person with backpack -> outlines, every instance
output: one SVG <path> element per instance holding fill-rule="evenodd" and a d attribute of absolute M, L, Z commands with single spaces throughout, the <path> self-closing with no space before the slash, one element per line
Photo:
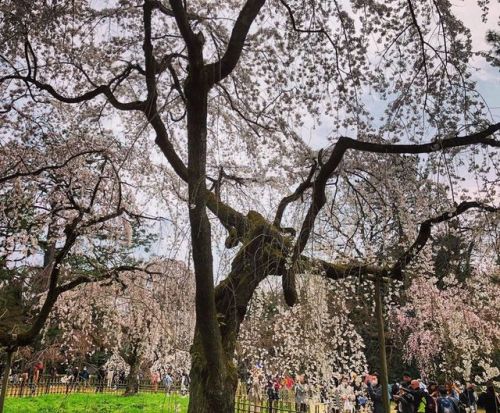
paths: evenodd
<path fill-rule="evenodd" d="M 439 396 L 437 400 L 438 413 L 459 413 L 459 409 L 457 399 L 449 394 L 445 386 L 439 386 Z"/>
<path fill-rule="evenodd" d="M 487 383 L 486 391 L 480 394 L 479 398 L 477 403 L 479 407 L 484 408 L 486 413 L 500 413 L 500 397 L 496 393 L 493 382 L 491 381 Z"/>

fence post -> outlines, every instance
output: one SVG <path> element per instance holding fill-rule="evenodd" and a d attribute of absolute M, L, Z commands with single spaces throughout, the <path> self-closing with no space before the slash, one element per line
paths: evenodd
<path fill-rule="evenodd" d="M 388 375 L 385 337 L 384 327 L 382 294 L 381 290 L 382 286 L 382 281 L 380 277 L 377 277 L 375 283 L 375 297 L 377 326 L 378 330 L 379 347 L 379 351 L 381 370 L 382 399 L 384 408 L 384 413 L 390 413 L 390 407 L 388 395 L 389 392 L 388 387 Z"/>

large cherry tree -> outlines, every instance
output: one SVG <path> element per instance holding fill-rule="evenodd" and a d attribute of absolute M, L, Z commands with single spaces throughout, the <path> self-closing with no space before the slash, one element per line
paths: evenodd
<path fill-rule="evenodd" d="M 297 303 L 296 275 L 312 268 L 331 280 L 351 276 L 403 280 L 407 268 L 430 239 L 432 227 L 459 218 L 473 209 L 497 213 L 491 189 L 497 182 L 498 161 L 490 151 L 500 145 L 494 135 L 500 127 L 489 115 L 472 79 L 470 65 L 473 54 L 470 31 L 456 16 L 448 0 L 334 1 L 263 0 L 231 1 L 215 4 L 205 1 L 128 0 L 96 2 L 80 0 L 47 3 L 43 1 L 3 1 L 2 6 L 0 83 L 4 109 L 8 114 L 32 100 L 50 105 L 72 104 L 72 109 L 89 113 L 96 124 L 105 125 L 120 120 L 115 126 L 132 148 L 139 143 L 150 159 L 140 161 L 137 173 L 145 173 L 145 165 L 161 162 L 144 137 L 150 137 L 166 160 L 163 176 L 185 201 L 190 223 L 192 256 L 196 282 L 196 326 L 193 346 L 189 412 L 233 412 L 237 377 L 233 362 L 238 333 L 254 291 L 262 280 L 271 275 L 281 277 L 285 301 L 290 305 Z M 351 185 L 359 207 L 365 203 L 356 185 L 372 185 L 375 192 L 400 199 L 407 196 L 421 199 L 414 210 L 398 210 L 399 203 L 388 202 L 384 207 L 393 214 L 396 230 L 379 240 L 397 245 L 390 254 L 356 251 L 356 238 L 371 228 L 362 221 L 366 211 L 359 209 L 360 222 L 342 223 L 347 214 L 341 185 Z M 405 158 L 434 179 L 447 179 L 449 189 L 433 201 L 403 180 L 394 178 L 389 167 L 383 181 L 375 176 L 381 167 L 405 163 Z M 229 255 L 230 267 L 216 286 L 212 249 L 219 244 L 211 229 L 226 231 L 225 247 L 239 249 Z M 327 127 L 322 137 L 331 139 L 327 149 L 313 153 L 300 133 L 321 122 Z M 468 194 L 460 189 L 460 179 L 469 165 L 477 180 L 477 190 Z M 313 247 L 326 218 L 331 217 L 331 231 L 320 234 L 321 244 L 329 244 L 328 254 Z M 251 194 L 263 201 L 259 210 L 251 200 Z M 486 15 L 488 2 L 478 2 Z M 257 189 L 248 194 L 244 185 Z M 326 128 L 313 129 L 319 134 Z"/>

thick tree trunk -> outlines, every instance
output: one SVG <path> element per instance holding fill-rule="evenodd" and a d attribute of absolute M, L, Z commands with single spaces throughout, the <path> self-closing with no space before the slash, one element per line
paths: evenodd
<path fill-rule="evenodd" d="M 140 371 L 140 360 L 134 359 L 130 364 L 130 370 L 129 374 L 127 378 L 127 383 L 124 395 L 127 396 L 134 395 L 138 393 L 139 385 L 138 375 Z"/>
<path fill-rule="evenodd" d="M 225 366 L 224 373 L 214 376 L 209 367 L 206 359 L 202 350 L 202 345 L 197 333 L 195 340 L 191 350 L 192 359 L 192 363 L 190 375 L 191 379 L 190 388 L 190 396 L 188 413 L 211 413 L 215 412 L 222 413 L 234 413 L 234 401 L 237 384 L 237 376 L 236 371 L 233 365 L 232 358 L 225 361 Z"/>
<path fill-rule="evenodd" d="M 207 190 L 206 181 L 208 94 L 213 84 L 209 80 L 214 74 L 203 65 L 203 36 L 195 35 L 190 39 L 189 50 L 190 69 L 184 87 L 187 116 L 189 216 L 190 221 L 192 253 L 196 283 L 196 326 L 194 343 L 191 350 L 192 362 L 189 413 L 234 413 L 234 400 L 237 383 L 237 375 L 233 362 L 236 339 L 249 302 L 259 282 L 269 274 L 269 262 L 275 262 L 274 251 L 276 235 L 269 224 L 257 213 L 249 213 L 249 235 L 233 263 L 231 272 L 226 280 L 216 289 L 214 285 L 211 239 L 211 228 L 206 209 L 207 205 Z M 264 1 L 251 13 L 257 13 Z M 248 30 L 248 21 L 244 18 L 244 27 Z M 185 35 L 190 37 L 189 30 L 185 29 Z"/>
<path fill-rule="evenodd" d="M 208 95 L 209 88 L 203 68 L 202 41 L 197 39 L 190 52 L 190 73 L 185 84 L 188 142 L 188 169 L 189 215 L 191 231 L 191 241 L 196 283 L 196 337 L 192 349 L 192 357 L 193 369 L 197 372 L 192 374 L 191 393 L 189 412 L 202 412 L 233 413 L 233 405 L 227 383 L 229 374 L 222 343 L 223 343 L 215 302 L 215 294 L 211 242 L 211 229 L 206 210 L 206 178 Z"/>
<path fill-rule="evenodd" d="M 233 261 L 231 271 L 226 279 L 217 286 L 215 293 L 215 300 L 222 342 L 222 374 L 215 375 L 211 372 L 204 352 L 200 334 L 197 325 L 194 343 L 191 349 L 192 362 L 189 413 L 234 413 L 234 405 L 237 386 L 237 372 L 234 364 L 235 348 L 237 338 L 241 323 L 245 316 L 248 305 L 258 284 L 269 274 L 279 274 L 282 261 L 284 245 L 280 236 L 262 217 L 255 213 L 249 213 L 250 223 L 245 242 Z"/>
<path fill-rule="evenodd" d="M 7 392 L 8 383 L 8 379 L 12 362 L 13 352 L 14 351 L 9 351 L 5 354 L 7 355 L 6 360 L 6 362 L 3 373 L 2 384 L 0 396 L 0 413 L 3 413 L 4 409 L 4 404 Z"/>

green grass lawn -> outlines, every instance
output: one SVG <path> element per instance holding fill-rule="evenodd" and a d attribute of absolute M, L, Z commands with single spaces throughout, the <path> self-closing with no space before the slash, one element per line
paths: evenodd
<path fill-rule="evenodd" d="M 13 397 L 6 398 L 5 413 L 97 413 L 187 413 L 188 398 L 175 395 L 166 395 L 162 393 L 153 394 L 145 393 L 134 396 L 125 397 L 121 395 L 109 394 L 95 394 L 86 393 L 65 395 L 57 394 L 23 398 Z M 245 402 L 241 402 L 239 408 L 245 412 Z M 395 412 L 395 404 L 391 403 L 393 412 Z M 484 413 L 485 410 L 479 409 L 478 413 Z"/>
<path fill-rule="evenodd" d="M 21 398 L 13 397 L 7 398 L 5 404 L 5 413 L 85 413 L 89 412 L 94 413 L 186 413 L 187 411 L 188 397 L 183 397 L 158 393 L 156 394 L 141 394 L 133 396 L 125 397 L 121 395 L 99 394 L 48 395 L 42 396 Z"/>

